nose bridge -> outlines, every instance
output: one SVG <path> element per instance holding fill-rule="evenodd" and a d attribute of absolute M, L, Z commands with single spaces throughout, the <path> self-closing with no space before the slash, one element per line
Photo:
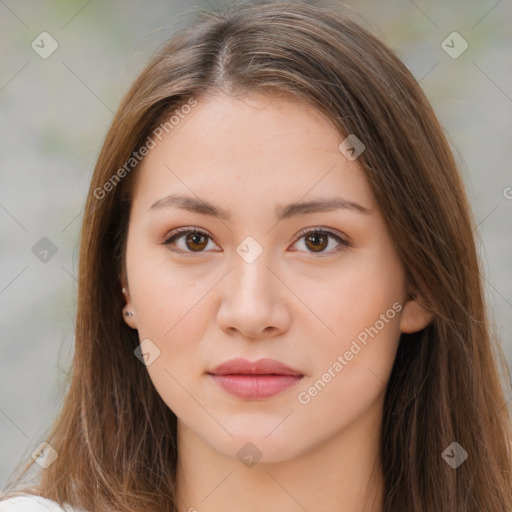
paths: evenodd
<path fill-rule="evenodd" d="M 267 250 L 258 242 L 252 237 L 248 237 L 238 245 L 234 258 L 234 270 L 232 278 L 235 280 L 235 289 L 243 294 L 247 293 L 251 297 L 259 296 L 261 292 L 269 292 L 272 285 L 270 281 L 273 276 L 269 269 L 271 263 L 270 258 L 271 252 Z"/>
<path fill-rule="evenodd" d="M 282 285 L 269 269 L 271 265 L 271 251 L 266 251 L 260 244 L 260 249 L 256 253 L 257 248 L 253 241 L 247 241 L 247 246 L 244 242 L 236 249 L 237 253 L 233 255 L 233 269 L 229 274 L 227 287 L 224 292 L 217 319 L 220 327 L 225 330 L 236 330 L 248 337 L 257 338 L 263 336 L 265 332 L 281 332 L 290 320 L 285 308 L 278 303 L 280 295 L 278 287 Z"/>

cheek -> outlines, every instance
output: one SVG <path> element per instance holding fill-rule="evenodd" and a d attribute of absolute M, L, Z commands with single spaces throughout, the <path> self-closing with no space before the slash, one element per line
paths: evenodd
<path fill-rule="evenodd" d="M 173 337 L 174 332 L 182 328 L 184 321 L 189 319 L 189 315 L 195 316 L 196 305 L 205 293 L 204 287 L 204 278 L 193 273 L 193 269 L 179 266 L 171 262 L 166 250 L 162 247 L 140 244 L 132 247 L 128 246 L 127 261 L 127 270 L 129 277 L 130 294 L 137 317 L 139 335 L 164 341 Z"/>
<path fill-rule="evenodd" d="M 396 303 L 402 303 L 404 288 L 404 280 L 402 267 L 392 253 L 388 255 L 385 251 L 377 248 L 373 251 L 355 253 L 345 260 L 339 268 L 334 270 L 328 283 L 316 291 L 310 286 L 302 291 L 303 295 L 308 298 L 308 302 L 329 330 L 324 329 L 325 333 L 324 339 L 335 349 L 341 349 L 353 339 L 379 321 L 378 327 L 382 327 L 381 314 L 387 327 L 391 326 L 395 334 L 399 333 L 396 320 L 398 316 Z"/>
<path fill-rule="evenodd" d="M 297 402 L 303 413 L 302 419 L 313 428 L 315 424 L 314 418 L 321 417 L 326 430 L 334 432 L 346 427 L 362 415 L 382 398 L 393 366 L 400 337 L 398 302 L 393 303 L 387 293 L 360 297 L 367 300 L 358 304 L 355 308 L 347 302 L 345 309 L 338 310 L 337 322 L 332 322 L 337 336 L 324 337 L 317 349 L 309 354 L 313 363 L 314 370 L 297 391 Z"/>
<path fill-rule="evenodd" d="M 146 369 L 158 393 L 170 409 L 180 416 L 197 406 L 185 390 L 192 389 L 191 383 L 200 377 L 204 371 L 197 356 L 201 351 L 200 343 L 203 338 L 208 316 L 207 303 L 204 299 L 208 287 L 199 284 L 187 277 L 185 272 L 172 272 L 169 266 L 150 265 L 147 260 L 133 276 L 133 293 L 136 298 L 135 310 L 137 315 L 139 338 L 152 340 L 158 348 L 159 356 Z"/>
<path fill-rule="evenodd" d="M 387 381 L 393 364 L 400 336 L 399 322 L 404 286 L 403 269 L 389 246 L 358 254 L 341 270 L 333 275 L 330 288 L 322 297 L 318 296 L 315 306 L 321 318 L 330 328 L 319 340 L 314 351 L 310 354 L 314 362 L 315 373 L 309 380 L 321 380 L 318 384 L 319 390 L 324 386 L 332 390 L 324 396 L 334 393 L 330 398 L 343 397 L 346 403 L 354 405 L 352 400 L 375 397 L 382 389 Z"/>
<path fill-rule="evenodd" d="M 204 297 L 206 290 L 194 282 L 182 283 L 178 282 L 174 279 L 168 279 L 164 276 L 154 275 L 151 279 L 145 280 L 137 299 L 136 313 L 138 318 L 138 326 L 139 336 L 152 339 L 157 343 L 166 359 L 170 363 L 191 354 L 193 350 L 197 350 L 197 344 L 201 339 L 207 323 L 208 314 L 206 310 L 207 302 Z"/>

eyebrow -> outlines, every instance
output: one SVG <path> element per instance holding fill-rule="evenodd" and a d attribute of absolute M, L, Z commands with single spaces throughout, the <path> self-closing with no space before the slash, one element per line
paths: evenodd
<path fill-rule="evenodd" d="M 369 215 L 374 211 L 352 201 L 336 197 L 291 204 L 281 207 L 276 207 L 275 214 L 277 220 L 284 220 L 299 215 L 343 209 Z M 174 207 L 201 214 L 206 215 L 225 220 L 231 220 L 231 214 L 226 210 L 205 200 L 197 198 L 172 194 L 156 201 L 149 209 L 149 210 L 167 207 Z"/>

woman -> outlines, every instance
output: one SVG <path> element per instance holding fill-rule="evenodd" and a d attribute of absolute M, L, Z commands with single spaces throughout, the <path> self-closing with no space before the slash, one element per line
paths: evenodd
<path fill-rule="evenodd" d="M 431 107 L 409 71 L 388 48 L 338 10 L 293 3 L 268 2 L 211 14 L 173 37 L 136 80 L 118 110 L 99 157 L 89 190 L 81 238 L 76 344 L 71 381 L 65 403 L 40 454 L 41 482 L 8 494 L 0 512 L 24 499 L 27 511 L 49 506 L 98 511 L 330 510 L 340 512 L 510 511 L 512 506 L 509 416 L 495 365 L 469 206 L 456 165 Z"/>

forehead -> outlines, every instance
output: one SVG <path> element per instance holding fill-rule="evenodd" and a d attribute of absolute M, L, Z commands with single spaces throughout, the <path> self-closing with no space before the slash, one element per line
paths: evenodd
<path fill-rule="evenodd" d="M 166 193 L 187 192 L 201 197 L 216 195 L 220 201 L 235 202 L 237 193 L 239 201 L 261 201 L 272 196 L 282 196 L 285 203 L 287 199 L 297 200 L 306 194 L 314 195 L 341 192 L 371 208 L 372 196 L 361 169 L 356 161 L 350 161 L 337 149 L 343 137 L 329 120 L 314 108 L 300 100 L 257 94 L 240 98 L 219 95 L 198 100 L 196 106 L 174 116 L 171 129 L 169 124 L 160 139 L 154 138 L 155 146 L 143 160 L 138 173 L 134 202 L 143 202 L 146 208 Z"/>

